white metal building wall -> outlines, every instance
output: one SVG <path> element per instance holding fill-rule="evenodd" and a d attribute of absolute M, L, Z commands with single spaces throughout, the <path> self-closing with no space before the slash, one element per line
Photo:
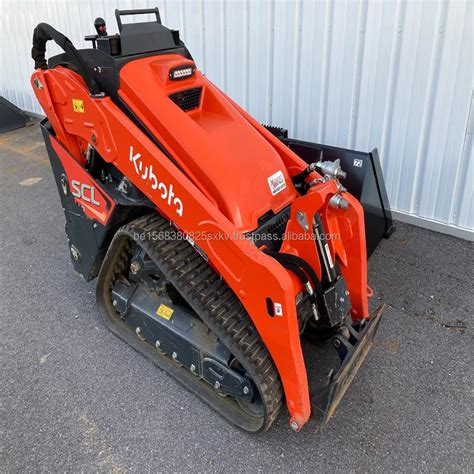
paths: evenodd
<path fill-rule="evenodd" d="M 374 147 L 379 147 L 390 202 L 398 217 L 409 221 L 423 219 L 423 225 L 472 239 L 474 226 L 474 171 L 472 147 L 473 108 L 473 2 L 469 0 L 433 1 L 369 0 L 351 1 L 273 0 L 67 0 L 3 0 L 0 12 L 2 23 L 0 33 L 1 57 L 0 94 L 28 111 L 42 113 L 28 84 L 33 64 L 30 58 L 31 38 L 34 26 L 41 21 L 47 22 L 66 34 L 79 47 L 85 47 L 83 35 L 93 33 L 93 20 L 97 15 L 106 18 L 109 33 L 116 32 L 114 9 L 141 8 L 159 6 L 164 24 L 179 31 L 202 71 L 260 121 L 287 128 L 293 137 L 367 151 Z M 60 49 L 48 46 L 49 56 L 58 53 Z"/>

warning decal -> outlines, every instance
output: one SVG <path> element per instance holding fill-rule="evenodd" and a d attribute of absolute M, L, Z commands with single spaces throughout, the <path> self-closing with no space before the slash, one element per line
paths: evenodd
<path fill-rule="evenodd" d="M 161 317 L 167 320 L 169 320 L 171 317 L 174 311 L 173 309 L 163 304 L 160 304 L 160 305 L 156 311 L 156 314 Z"/>
<path fill-rule="evenodd" d="M 283 174 L 282 171 L 279 171 L 274 174 L 268 178 L 268 182 L 272 195 L 275 195 L 282 191 L 282 190 L 286 188 L 286 182 Z"/>
<path fill-rule="evenodd" d="M 72 100 L 73 104 L 73 108 L 74 112 L 79 113 L 83 113 L 85 112 L 83 100 L 79 99 L 74 99 Z"/>

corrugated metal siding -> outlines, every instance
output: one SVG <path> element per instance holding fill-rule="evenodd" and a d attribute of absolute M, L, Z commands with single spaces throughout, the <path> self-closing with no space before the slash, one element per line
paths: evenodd
<path fill-rule="evenodd" d="M 472 159 L 473 69 L 473 5 L 471 1 L 334 1 L 320 2 L 308 0 L 282 1 L 153 0 L 149 1 L 120 0 L 36 1 L 4 0 L 1 8 L 2 26 L 0 33 L 1 57 L 0 92 L 25 110 L 41 113 L 28 83 L 31 70 L 30 47 L 32 30 L 38 22 L 45 21 L 60 29 L 78 46 L 85 46 L 82 35 L 93 32 L 92 21 L 97 16 L 104 16 L 109 26 L 109 32 L 116 32 L 114 8 L 160 7 L 163 23 L 179 30 L 202 71 L 260 121 L 288 128 L 294 137 L 363 150 L 379 147 L 390 203 L 395 210 L 463 229 L 474 229 L 474 172 Z M 57 47 L 47 45 L 50 56 L 59 52 Z"/>

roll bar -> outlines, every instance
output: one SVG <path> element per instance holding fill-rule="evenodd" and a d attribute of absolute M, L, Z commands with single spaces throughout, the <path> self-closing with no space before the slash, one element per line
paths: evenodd
<path fill-rule="evenodd" d="M 44 23 L 39 23 L 34 30 L 33 37 L 33 46 L 31 51 L 31 55 L 35 62 L 35 69 L 48 69 L 47 61 L 45 57 L 46 49 L 46 43 L 50 40 L 52 40 L 61 47 L 68 56 L 86 83 L 92 97 L 100 97 L 104 96 L 90 71 L 88 71 L 85 63 L 78 51 L 67 37 L 48 24 Z"/>

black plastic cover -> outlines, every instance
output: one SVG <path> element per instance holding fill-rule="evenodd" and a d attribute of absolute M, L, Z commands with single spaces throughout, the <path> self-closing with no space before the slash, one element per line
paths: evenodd
<path fill-rule="evenodd" d="M 158 8 L 152 9 L 124 10 L 116 10 L 115 13 L 120 34 L 121 44 L 121 54 L 126 55 L 139 54 L 148 52 L 168 49 L 173 48 L 179 45 L 179 41 L 171 30 L 162 25 L 159 13 Z M 141 14 L 155 14 L 157 21 L 134 23 L 122 23 L 121 16 L 128 15 L 139 15 Z"/>

